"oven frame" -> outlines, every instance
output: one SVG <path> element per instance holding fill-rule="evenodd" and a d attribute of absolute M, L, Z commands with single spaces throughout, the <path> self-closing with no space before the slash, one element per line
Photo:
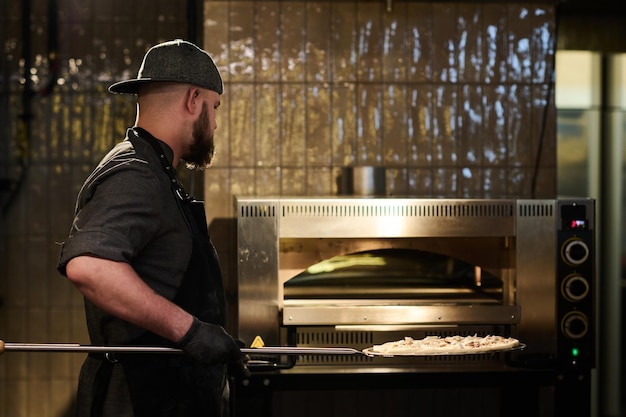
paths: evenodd
<path fill-rule="evenodd" d="M 557 354 L 557 336 L 556 289 L 558 200 L 496 199 L 429 199 L 338 197 L 237 197 L 238 299 L 238 337 L 247 344 L 259 335 L 267 346 L 284 345 L 284 328 L 291 326 L 374 326 L 395 325 L 422 326 L 464 324 L 489 324 L 509 326 L 512 334 L 528 346 L 525 355 L 553 357 Z M 414 238 L 425 239 L 499 239 L 509 248 L 511 267 L 503 275 L 505 293 L 503 304 L 495 306 L 462 305 L 456 306 L 416 305 L 386 306 L 356 305 L 350 306 L 328 305 L 321 309 L 313 306 L 291 305 L 283 301 L 282 292 L 285 271 L 281 271 L 282 258 L 292 256 L 280 243 L 286 241 L 297 244 L 298 240 L 336 240 L 341 248 L 342 239 L 387 242 Z"/>

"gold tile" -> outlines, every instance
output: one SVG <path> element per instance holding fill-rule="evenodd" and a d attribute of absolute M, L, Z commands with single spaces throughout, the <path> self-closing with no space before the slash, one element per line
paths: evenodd
<path fill-rule="evenodd" d="M 305 28 L 306 32 L 305 47 L 304 51 L 306 55 L 305 65 L 306 81 L 311 82 L 327 82 L 331 80 L 332 76 L 330 67 L 332 26 L 331 21 L 332 14 L 330 2 L 321 1 L 319 2 L 308 1 L 306 4 L 306 13 Z"/>
<path fill-rule="evenodd" d="M 258 195 L 280 195 L 281 193 L 280 186 L 281 182 L 280 178 L 281 172 L 280 168 L 276 167 L 270 167 L 266 168 L 257 168 L 255 174 L 255 187 L 257 191 Z"/>
<path fill-rule="evenodd" d="M 468 166 L 475 167 L 482 164 L 483 160 L 483 140 L 484 132 L 483 125 L 484 121 L 483 100 L 483 89 L 481 85 L 472 85 L 464 85 L 459 91 L 458 104 L 459 109 L 458 144 L 458 162 L 459 166 Z M 471 176 L 475 182 L 481 183 L 475 176 Z"/>
<path fill-rule="evenodd" d="M 300 168 L 294 168 L 290 167 L 280 169 L 281 191 L 281 195 L 288 196 L 306 196 L 307 195 L 306 173 L 304 169 Z"/>
<path fill-rule="evenodd" d="M 410 97 L 407 97 L 407 89 L 405 84 L 389 84 L 383 86 L 382 97 L 382 138 L 381 163 L 385 166 L 406 166 L 409 154 L 408 149 L 408 143 L 409 131 L 414 127 L 408 124 L 408 111 L 410 108 Z"/>
<path fill-rule="evenodd" d="M 390 168 L 392 167 L 386 169 L 386 193 L 388 196 L 399 197 L 404 197 L 409 195 L 408 173 L 406 168 Z"/>
<path fill-rule="evenodd" d="M 335 188 L 335 183 L 332 170 L 325 167 L 316 167 L 307 169 L 306 173 L 307 195 L 314 196 L 327 196 L 336 194 Z"/>
<path fill-rule="evenodd" d="M 27 389 L 28 403 L 27 401 L 26 411 L 28 416 L 51 416 L 49 407 L 50 403 L 50 394 L 48 381 L 44 379 L 32 379 L 28 381 Z"/>
<path fill-rule="evenodd" d="M 281 106 L 281 87 L 277 84 L 256 84 L 255 91 L 255 104 L 254 108 L 255 116 L 255 129 L 252 143 L 250 144 L 254 152 L 254 165 L 260 168 L 280 166 L 280 154 L 283 145 L 281 141 L 287 139 L 288 133 L 282 131 L 281 119 L 291 120 L 286 114 L 284 115 Z M 268 123 L 271 119 L 272 123 Z"/>
<path fill-rule="evenodd" d="M 384 2 L 357 2 L 357 12 L 355 32 L 353 41 L 356 45 L 357 60 L 357 80 L 373 82 L 381 80 L 382 74 L 383 51 L 384 43 L 380 41 L 385 38 L 386 31 L 382 26 L 380 17 L 384 8 Z"/>
<path fill-rule="evenodd" d="M 334 150 L 331 144 L 331 120 L 332 120 L 330 100 L 331 96 L 328 84 L 314 83 L 310 83 L 305 87 L 307 88 L 305 102 L 305 130 L 303 134 L 306 144 L 306 166 L 331 166 Z"/>
<path fill-rule="evenodd" d="M 233 168 L 231 171 L 231 187 L 230 191 L 232 196 L 249 196 L 264 195 L 261 190 L 257 191 L 255 187 L 255 170 L 252 168 Z"/>
<path fill-rule="evenodd" d="M 4 406 L 6 413 L 5 415 L 13 417 L 30 417 L 28 406 L 29 400 L 29 385 L 27 381 L 23 379 L 11 379 L 6 382 L 4 389 L 6 393 L 6 402 Z M 0 405 L 0 410 L 2 410 L 3 405 Z"/>
<path fill-rule="evenodd" d="M 305 60 L 306 34 L 303 30 L 306 25 L 306 2 L 298 1 L 293 2 L 281 2 L 280 15 L 280 24 L 275 26 L 274 30 L 279 27 L 281 35 L 280 40 L 279 54 L 280 60 L 280 67 L 277 73 L 281 75 L 281 80 L 287 82 L 303 82 L 306 77 L 306 64 Z"/>
<path fill-rule="evenodd" d="M 340 84 L 335 84 L 331 91 L 332 109 L 331 144 L 333 151 L 333 165 L 338 166 L 351 166 L 355 163 L 357 132 L 357 92 L 354 84 L 350 83 L 344 83 Z"/>
<path fill-rule="evenodd" d="M 357 29 L 356 24 L 356 2 L 332 2 L 331 17 L 331 44 L 330 48 L 331 70 L 332 81 L 337 82 L 355 81 L 357 72 L 357 44 L 358 38 L 355 37 Z"/>
<path fill-rule="evenodd" d="M 465 2 L 459 4 L 456 11 L 457 15 L 456 24 L 458 28 L 458 35 L 455 40 L 455 45 L 458 64 L 458 73 L 459 81 L 463 83 L 479 83 L 483 82 L 483 69 L 486 59 L 484 46 L 486 42 L 485 39 L 483 19 L 483 3 Z"/>
<path fill-rule="evenodd" d="M 508 42 L 506 34 L 508 30 L 507 20 L 507 16 L 502 5 L 494 3 L 486 3 L 482 5 L 482 18 L 484 29 L 484 59 L 482 65 L 482 82 L 487 83 L 498 83 L 505 82 L 508 78 L 507 74 Z"/>
<path fill-rule="evenodd" d="M 254 34 L 252 40 L 255 57 L 254 68 L 254 78 L 255 82 L 276 82 L 281 79 L 281 73 L 286 70 L 283 64 L 283 52 L 285 48 L 281 43 L 290 36 L 280 36 L 283 32 L 281 26 L 283 17 L 281 3 L 277 1 L 265 1 L 256 3 L 254 7 L 257 9 L 254 14 Z"/>
<path fill-rule="evenodd" d="M 234 205 L 230 197 L 230 171 L 228 168 L 214 167 L 205 171 L 204 176 L 204 191 L 203 198 L 205 202 L 207 214 L 207 220 L 210 222 L 212 218 L 228 218 L 234 215 L 233 209 Z"/>
<path fill-rule="evenodd" d="M 230 72 L 229 70 L 231 61 L 228 48 L 229 38 L 229 8 L 227 2 L 222 2 L 220 7 L 203 7 L 204 16 L 202 29 L 203 47 L 211 56 L 215 62 L 225 83 L 230 82 Z"/>
<path fill-rule="evenodd" d="M 71 379 L 65 378 L 54 379 L 49 382 L 49 387 L 47 387 L 50 393 L 48 412 L 50 416 L 63 416 L 70 415 L 70 413 L 73 409 L 76 395 L 76 382 L 72 377 Z"/>
<path fill-rule="evenodd" d="M 280 137 L 280 143 L 275 146 L 280 149 L 280 163 L 284 166 L 304 166 L 306 163 L 306 116 L 309 110 L 307 106 L 305 85 L 299 84 L 286 84 L 281 88 L 280 119 L 280 130 L 276 137 Z"/>
<path fill-rule="evenodd" d="M 433 67 L 434 54 L 433 39 L 433 4 L 424 2 L 407 2 L 407 28 L 406 33 L 408 70 L 407 68 L 407 81 L 419 82 L 432 81 L 434 68 Z"/>
<path fill-rule="evenodd" d="M 410 43 L 406 41 L 410 35 L 409 29 L 410 25 L 409 21 L 410 19 L 407 15 L 408 3 L 404 2 L 399 2 L 394 4 L 391 11 L 385 11 L 381 12 L 381 30 L 384 31 L 380 40 L 382 46 L 381 55 L 381 79 L 386 82 L 403 82 L 407 81 L 407 70 L 411 61 L 410 48 Z"/>
<path fill-rule="evenodd" d="M 379 84 L 367 84 L 357 84 L 356 109 L 357 113 L 356 128 L 356 146 L 355 165 L 376 166 L 380 164 L 379 160 L 382 150 L 382 86 Z"/>
<path fill-rule="evenodd" d="M 507 133 L 506 128 L 509 115 L 504 110 L 509 108 L 507 89 L 505 85 L 499 85 L 484 85 L 482 89 L 484 100 L 484 110 L 483 133 L 482 154 L 483 163 L 486 167 L 495 166 L 503 166 L 507 160 Z"/>
<path fill-rule="evenodd" d="M 432 121 L 432 154 L 433 165 L 439 167 L 451 167 L 456 166 L 458 159 L 458 152 L 457 145 L 463 138 L 459 138 L 459 124 L 458 87 L 453 84 L 439 84 L 434 90 L 434 101 Z"/>
<path fill-rule="evenodd" d="M 255 119 L 255 107 L 254 105 L 256 97 L 254 85 L 246 84 L 231 84 L 228 89 L 231 97 L 228 103 L 228 108 L 230 124 L 229 123 L 228 137 L 222 139 L 227 141 L 230 151 L 230 159 L 228 163 L 231 167 L 244 166 L 250 167 L 256 164 L 254 151 L 256 138 L 255 135 L 255 127 L 253 122 Z"/>
<path fill-rule="evenodd" d="M 230 26 L 228 27 L 229 39 L 229 61 L 228 66 L 230 74 L 230 82 L 248 82 L 254 80 L 255 72 L 256 47 L 254 42 L 255 36 L 255 19 L 257 8 L 256 1 L 228 1 L 229 15 L 228 19 Z M 224 7 L 224 3 L 214 4 L 215 7 Z"/>

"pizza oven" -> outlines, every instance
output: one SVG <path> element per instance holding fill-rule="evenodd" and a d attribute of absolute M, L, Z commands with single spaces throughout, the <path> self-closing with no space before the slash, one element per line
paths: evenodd
<path fill-rule="evenodd" d="M 567 373 L 586 372 L 594 366 L 595 347 L 594 308 L 594 238 L 595 204 L 594 200 L 418 199 L 353 197 L 309 198 L 241 198 L 236 198 L 238 241 L 238 337 L 247 344 L 262 343 L 267 346 L 324 347 L 350 347 L 358 350 L 405 337 L 495 334 L 516 337 L 525 345 L 524 349 L 508 353 L 431 357 L 373 358 L 362 355 L 284 355 L 252 358 L 251 365 L 283 373 L 398 373 L 492 370 L 547 369 Z"/>

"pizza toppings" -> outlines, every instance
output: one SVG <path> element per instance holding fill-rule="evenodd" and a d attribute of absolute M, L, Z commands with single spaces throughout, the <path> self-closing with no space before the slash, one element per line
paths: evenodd
<path fill-rule="evenodd" d="M 415 355 L 456 354 L 458 355 L 499 351 L 510 349 L 520 345 L 519 341 L 514 338 L 507 338 L 495 335 L 482 336 L 462 336 L 458 335 L 445 337 L 435 336 L 428 336 L 422 339 L 414 339 L 410 337 L 406 337 L 401 340 L 388 342 L 380 345 L 374 345 L 371 349 L 366 349 L 365 353 L 375 354 L 384 356 L 405 355 Z"/>

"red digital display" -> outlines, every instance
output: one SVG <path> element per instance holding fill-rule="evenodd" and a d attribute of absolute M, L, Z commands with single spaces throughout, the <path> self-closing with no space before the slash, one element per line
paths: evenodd
<path fill-rule="evenodd" d="M 570 229 L 573 230 L 579 230 L 586 229 L 587 222 L 585 221 L 587 220 L 576 219 L 572 219 L 570 222 Z"/>

